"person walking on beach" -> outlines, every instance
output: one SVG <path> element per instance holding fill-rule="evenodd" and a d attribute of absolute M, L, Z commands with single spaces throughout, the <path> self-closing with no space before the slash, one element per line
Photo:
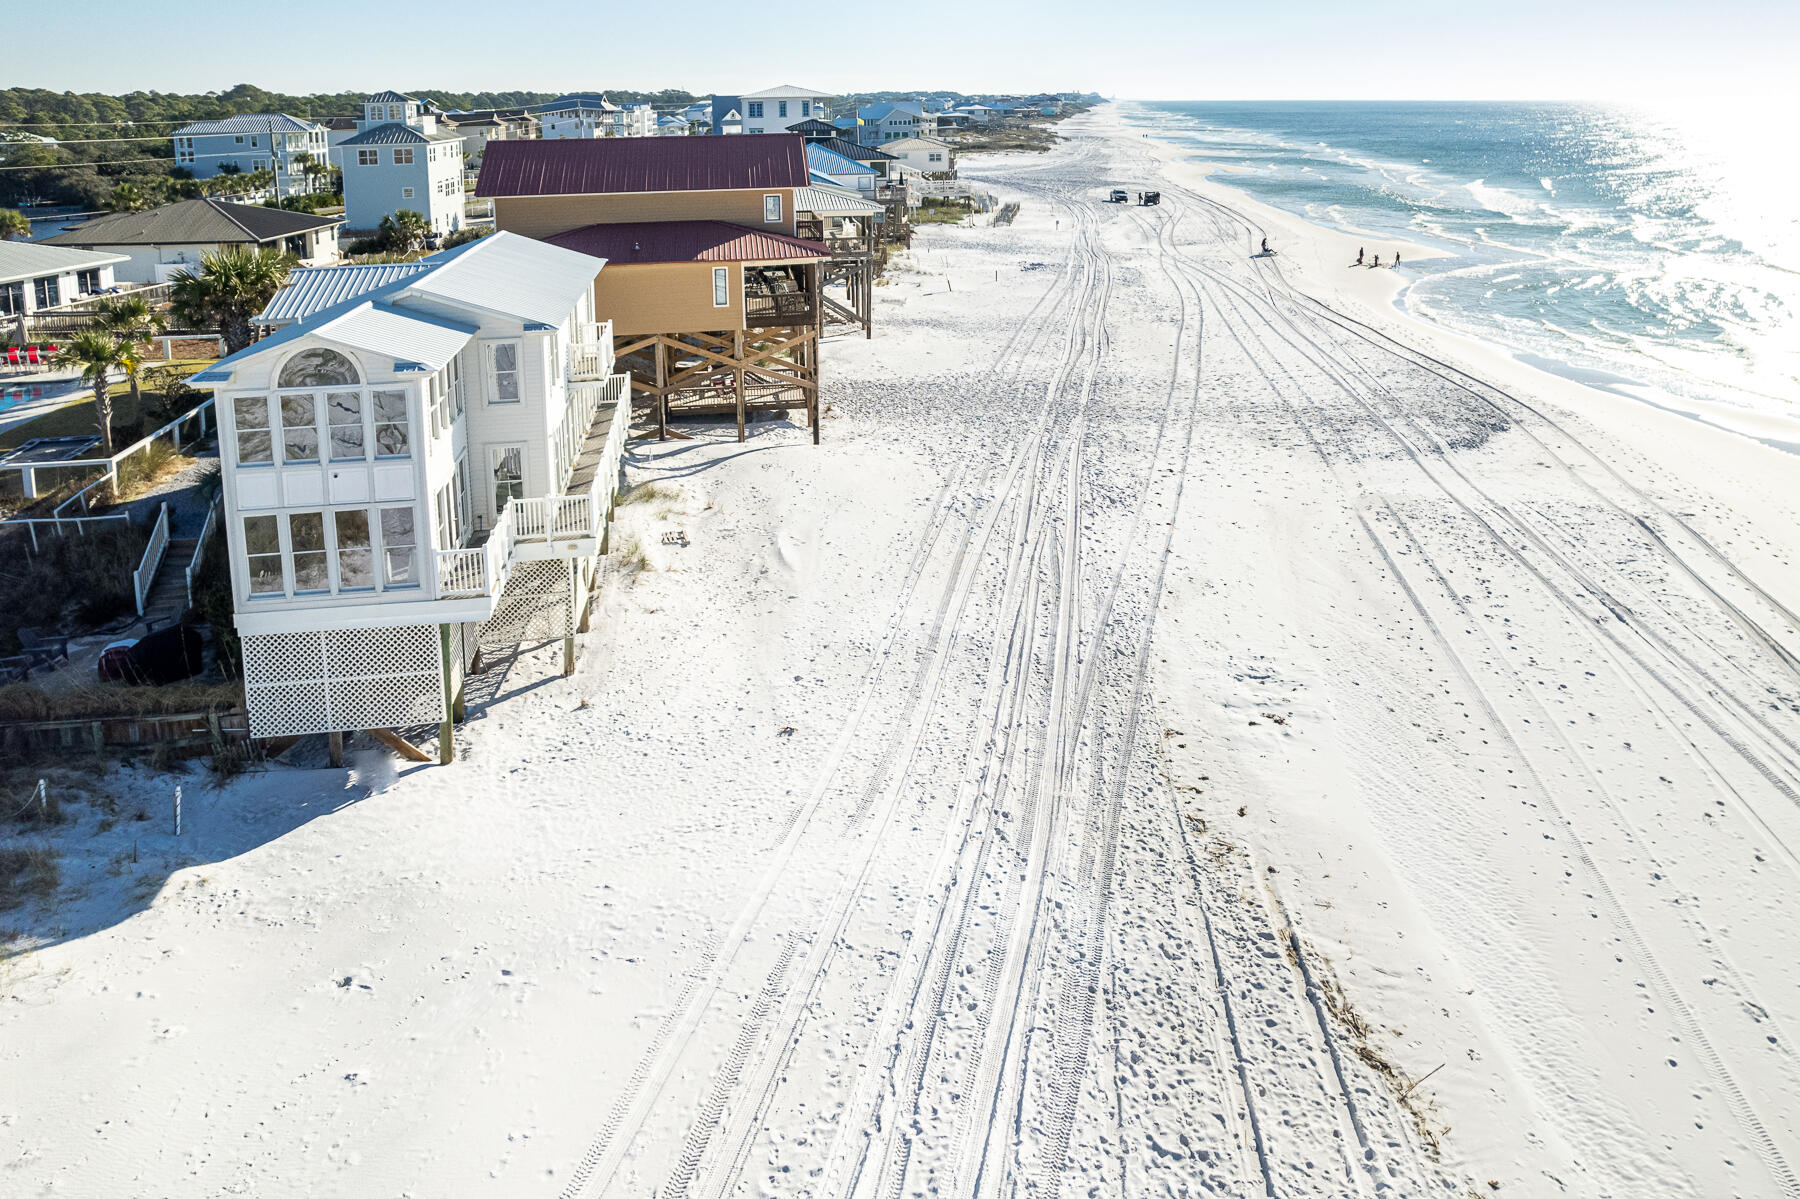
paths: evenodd
<path fill-rule="evenodd" d="M 1364 265 L 1365 257 L 1365 249 L 1359 246 L 1358 257 L 1355 265 L 1359 266 Z"/>
<path fill-rule="evenodd" d="M 1270 252 L 1267 238 L 1263 237 L 1261 240 L 1261 253 L 1266 255 Z"/>
<path fill-rule="evenodd" d="M 1378 252 L 1373 259 L 1373 267 L 1378 268 L 1380 267 L 1380 258 Z"/>
<path fill-rule="evenodd" d="M 1400 262 L 1400 256 L 1398 252 L 1395 252 L 1392 261 L 1390 269 L 1397 268 Z"/>

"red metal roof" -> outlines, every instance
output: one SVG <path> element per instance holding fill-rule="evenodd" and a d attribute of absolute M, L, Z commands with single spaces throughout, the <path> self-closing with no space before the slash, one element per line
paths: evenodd
<path fill-rule="evenodd" d="M 831 256 L 825 245 L 776 232 L 763 231 L 720 221 L 672 221 L 590 225 L 542 239 L 548 243 L 623 265 L 638 263 L 775 261 L 815 260 Z"/>
<path fill-rule="evenodd" d="M 802 138 L 792 133 L 721 137 L 556 139 L 490 142 L 484 152 L 476 190 L 477 197 L 535 196 L 800 187 L 810 182 Z"/>

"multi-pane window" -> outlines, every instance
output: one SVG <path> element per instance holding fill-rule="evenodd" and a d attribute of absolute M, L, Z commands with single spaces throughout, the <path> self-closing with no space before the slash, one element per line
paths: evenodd
<path fill-rule="evenodd" d="M 366 456 L 362 396 L 357 392 L 333 392 L 328 394 L 327 405 L 331 460 L 336 461 L 363 460 Z"/>
<path fill-rule="evenodd" d="M 494 448 L 490 451 L 494 492 L 494 506 L 496 514 L 502 512 L 511 500 L 524 498 L 523 446 L 504 446 Z"/>
<path fill-rule="evenodd" d="M 414 161 L 414 149 L 410 147 L 396 147 L 393 152 L 393 160 L 396 165 L 411 165 Z"/>
<path fill-rule="evenodd" d="M 464 414 L 466 404 L 463 380 L 460 371 L 460 357 L 453 357 L 447 365 L 448 376 L 450 384 L 452 411 L 452 419 L 460 418 Z"/>
<path fill-rule="evenodd" d="M 334 512 L 335 537 L 338 566 L 338 584 L 340 591 L 373 588 L 375 584 L 375 572 L 369 515 L 366 509 L 348 509 Z"/>
<path fill-rule="evenodd" d="M 512 403 L 521 400 L 520 371 L 520 343 L 512 341 L 486 343 L 489 375 L 489 403 Z"/>
<path fill-rule="evenodd" d="M 414 189 L 410 187 L 403 187 L 401 190 L 401 195 L 403 199 L 412 199 L 414 196 Z"/>
<path fill-rule="evenodd" d="M 282 459 L 285 464 L 311 463 L 319 460 L 319 438 L 315 400 L 312 394 L 282 395 L 280 402 L 282 425 Z"/>
<path fill-rule="evenodd" d="M 292 512 L 288 516 L 295 594 L 330 591 L 330 582 L 327 563 L 323 512 Z"/>
<path fill-rule="evenodd" d="M 99 269 L 79 270 L 77 278 L 79 291 L 83 293 L 91 293 L 101 289 L 101 278 Z"/>
<path fill-rule="evenodd" d="M 38 308 L 54 307 L 61 304 L 60 278 L 56 276 L 49 276 L 36 279 L 34 285 L 36 304 Z"/>
<path fill-rule="evenodd" d="M 722 267 L 715 267 L 712 272 L 713 302 L 714 307 L 725 307 L 729 305 L 729 277 L 728 268 Z"/>
<path fill-rule="evenodd" d="M 385 566 L 385 583 L 389 586 L 417 585 L 416 556 L 416 540 L 414 528 L 414 510 L 409 507 L 386 507 L 380 509 L 380 524 Z"/>
<path fill-rule="evenodd" d="M 782 221 L 782 197 L 778 194 L 768 194 L 763 197 L 764 209 L 764 219 L 767 224 Z"/>
<path fill-rule="evenodd" d="M 243 522 L 244 540 L 248 562 L 249 590 L 252 595 L 281 593 L 285 591 L 284 570 L 276 517 L 271 515 L 246 517 Z"/>
<path fill-rule="evenodd" d="M 375 451 L 378 457 L 403 457 L 410 453 L 410 435 L 405 392 L 401 391 L 374 391 L 372 395 Z"/>
<path fill-rule="evenodd" d="M 357 149 L 357 162 L 359 166 L 377 165 L 378 161 L 378 151 L 374 149 Z"/>
<path fill-rule="evenodd" d="M 240 465 L 272 463 L 273 459 L 268 402 L 265 397 L 241 397 L 234 400 L 234 412 L 237 442 L 237 460 Z"/>
<path fill-rule="evenodd" d="M 788 116 L 788 103 L 785 101 L 778 101 L 778 117 L 785 118 Z"/>
<path fill-rule="evenodd" d="M 0 315 L 21 315 L 25 313 L 24 282 L 11 282 L 9 283 L 0 283 Z"/>

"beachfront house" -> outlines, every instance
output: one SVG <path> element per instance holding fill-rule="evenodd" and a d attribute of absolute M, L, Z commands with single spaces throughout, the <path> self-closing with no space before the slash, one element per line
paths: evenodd
<path fill-rule="evenodd" d="M 387 90 L 371 95 L 365 103 L 359 132 L 339 145 L 343 171 L 346 228 L 366 235 L 377 229 L 385 216 L 407 209 L 424 216 L 434 233 L 444 236 L 461 228 L 464 216 L 464 135 L 440 126 L 437 113 L 427 102 Z"/>
<path fill-rule="evenodd" d="M 111 290 L 115 285 L 115 268 L 128 260 L 117 252 L 100 252 L 32 242 L 0 240 L 0 333 L 17 335 L 21 341 L 25 340 L 21 318 L 43 309 L 53 308 Z"/>
<path fill-rule="evenodd" d="M 624 136 L 626 109 L 613 103 L 604 94 L 582 93 L 569 93 L 539 106 L 536 113 L 540 126 L 540 137 L 547 140 L 586 139 Z"/>
<path fill-rule="evenodd" d="M 166 283 L 180 270 L 196 271 L 204 255 L 226 249 L 268 249 L 293 255 L 302 266 L 332 263 L 338 256 L 337 231 L 343 218 L 202 198 L 197 198 L 138 212 L 112 213 L 76 224 L 39 244 L 84 249 L 121 257 L 114 269 L 117 280 L 141 284 Z"/>
<path fill-rule="evenodd" d="M 871 194 L 875 191 L 879 174 L 873 166 L 827 148 L 818 142 L 809 142 L 806 147 L 808 167 L 813 181 Z"/>
<path fill-rule="evenodd" d="M 476 195 L 493 200 L 497 228 L 551 241 L 609 262 L 593 287 L 595 315 L 614 324 L 621 371 L 629 371 L 636 394 L 654 406 L 662 432 L 671 413 L 736 414 L 741 435 L 749 411 L 805 408 L 817 441 L 821 265 L 832 256 L 828 248 L 796 237 L 796 193 L 811 184 L 803 139 L 795 135 L 745 135 L 737 137 L 518 142 L 492 145 L 479 177 Z"/>
<path fill-rule="evenodd" d="M 884 143 L 881 148 L 904 166 L 930 178 L 954 178 L 956 166 L 954 146 L 935 138 L 910 137 Z"/>
<path fill-rule="evenodd" d="M 175 163 L 199 179 L 209 179 L 221 174 L 245 174 L 266 169 L 276 176 L 278 196 L 295 195 L 315 190 L 315 179 L 304 172 L 305 161 L 327 162 L 330 154 L 325 126 L 281 113 L 258 113 L 186 124 L 172 133 Z M 310 157 L 296 161 L 296 156 L 304 153 Z"/>
<path fill-rule="evenodd" d="M 924 115 L 918 101 L 876 103 L 859 108 L 857 116 L 857 140 L 863 144 L 884 147 L 889 142 L 918 136 L 922 132 L 935 130 L 935 122 Z"/>
<path fill-rule="evenodd" d="M 462 136 L 465 159 L 470 167 L 478 168 L 484 149 L 489 142 L 503 140 L 525 140 L 537 136 L 538 122 L 536 116 L 524 108 L 463 111 L 449 111 L 438 114 L 439 125 Z"/>
<path fill-rule="evenodd" d="M 743 134 L 781 133 L 804 121 L 827 118 L 831 93 L 790 85 L 783 85 L 740 95 L 714 97 L 715 133 L 727 132 L 718 126 L 723 114 L 734 110 L 741 115 Z"/>
<path fill-rule="evenodd" d="M 824 138 L 808 141 L 809 150 L 814 147 L 835 154 L 859 164 L 874 172 L 878 180 L 877 187 L 888 180 L 891 166 L 896 160 L 894 156 L 880 149 L 841 138 Z"/>
<path fill-rule="evenodd" d="M 214 388 L 219 419 L 223 511 L 251 731 L 256 737 L 437 725 L 445 761 L 464 677 L 483 644 L 519 640 L 521 612 L 531 615 L 533 636 L 563 636 L 568 668 L 601 544 L 625 434 L 625 381 L 612 374 L 611 332 L 593 317 L 593 290 L 603 262 L 528 238 L 499 233 L 414 263 L 300 270 L 257 321 L 274 332 L 195 377 Z"/>

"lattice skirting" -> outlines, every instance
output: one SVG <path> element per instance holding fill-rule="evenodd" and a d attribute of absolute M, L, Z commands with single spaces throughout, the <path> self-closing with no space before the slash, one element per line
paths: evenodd
<path fill-rule="evenodd" d="M 323 732 L 402 727 L 439 722 L 445 718 L 440 630 L 435 624 L 386 628 L 318 631 L 245 636 L 242 640 L 246 696 L 251 735 L 261 738 Z"/>
<path fill-rule="evenodd" d="M 547 641 L 572 635 L 576 617 L 572 603 L 568 564 L 560 559 L 521 563 L 515 566 L 491 618 L 480 625 L 478 637 L 481 647 L 493 650 L 509 649 L 522 643 Z"/>

